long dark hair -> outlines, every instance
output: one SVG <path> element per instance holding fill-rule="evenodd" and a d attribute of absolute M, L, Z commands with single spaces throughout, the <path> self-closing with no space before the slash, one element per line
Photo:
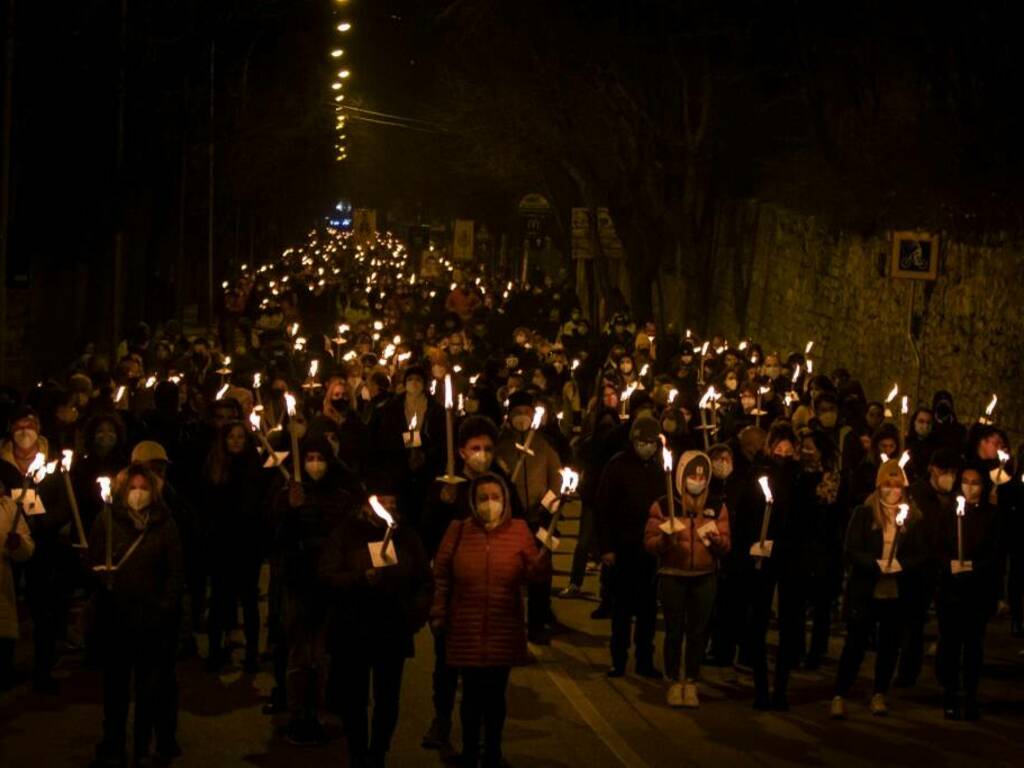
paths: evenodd
<path fill-rule="evenodd" d="M 251 430 L 247 428 L 243 422 L 233 420 L 225 423 L 220 429 L 207 457 L 205 468 L 205 476 L 212 485 L 222 485 L 228 482 L 230 478 L 231 455 L 227 448 L 227 439 L 232 430 L 236 428 L 241 429 L 245 437 L 245 446 L 242 453 L 246 465 L 258 463 L 259 456 Z"/>

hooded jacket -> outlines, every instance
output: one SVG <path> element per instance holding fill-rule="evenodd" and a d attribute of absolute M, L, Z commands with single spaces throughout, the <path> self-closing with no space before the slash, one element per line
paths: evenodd
<path fill-rule="evenodd" d="M 645 533 L 646 550 L 659 557 L 658 572 L 663 575 L 690 576 L 715 572 L 718 568 L 718 558 L 728 553 L 731 547 L 731 537 L 728 510 L 723 502 L 717 509 L 707 507 L 710 479 L 710 459 L 701 451 L 688 451 L 680 458 L 675 471 L 675 491 L 678 495 L 673 501 L 673 509 L 677 520 L 683 523 L 683 529 L 669 535 L 659 527 L 670 519 L 667 503 L 667 496 L 663 495 L 650 506 Z M 704 476 L 709 481 L 700 495 L 695 497 L 686 492 L 685 473 L 693 462 L 704 466 Z M 697 531 L 712 520 L 718 529 L 718 541 L 703 538 Z"/>
<path fill-rule="evenodd" d="M 522 444 L 526 437 L 507 426 L 501 432 L 495 448 L 495 460 L 511 479 L 522 456 L 524 466 L 514 481 L 514 487 L 527 519 L 531 526 L 539 525 L 542 517 L 541 502 L 549 491 L 556 493 L 561 486 L 560 467 L 559 457 L 544 435 L 539 431 L 535 434 L 531 443 L 532 456 L 520 451 L 515 447 L 517 443 Z"/>
<path fill-rule="evenodd" d="M 452 667 L 512 666 L 525 664 L 528 659 L 521 589 L 529 582 L 542 582 L 551 575 L 551 560 L 544 550 L 539 550 L 525 522 L 511 517 L 510 491 L 496 475 L 485 475 L 473 482 L 469 492 L 473 514 L 468 520 L 451 522 L 435 559 L 434 570 L 435 591 L 431 619 L 440 622 L 447 634 L 446 663 Z M 495 527 L 488 530 L 476 511 L 475 490 L 483 482 L 499 483 L 503 487 L 505 504 L 501 520 Z"/>

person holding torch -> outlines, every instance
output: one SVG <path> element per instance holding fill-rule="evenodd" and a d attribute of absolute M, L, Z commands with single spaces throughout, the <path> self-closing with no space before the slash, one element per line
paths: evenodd
<path fill-rule="evenodd" d="M 839 663 L 831 708 L 832 719 L 846 718 L 845 700 L 857 678 L 870 635 L 877 630 L 877 650 L 870 710 L 874 716 L 883 716 L 889 712 L 886 697 L 895 671 L 904 629 L 904 617 L 915 612 L 920 601 L 921 581 L 929 550 L 925 526 L 921 524 L 921 513 L 909 501 L 906 477 L 896 458 L 882 462 L 877 473 L 875 490 L 864 503 L 853 511 L 844 546 L 845 560 L 849 568 L 845 599 L 847 633 Z"/>
<path fill-rule="evenodd" d="M 658 558 L 658 583 L 666 626 L 664 645 L 665 676 L 669 683 L 666 699 L 669 706 L 695 708 L 699 706 L 697 683 L 713 607 L 719 558 L 729 552 L 731 543 L 728 511 L 724 503 L 716 509 L 707 506 L 712 463 L 707 455 L 699 451 L 689 451 L 681 457 L 675 471 L 675 488 L 681 502 L 679 511 L 669 513 L 667 496 L 655 502 L 650 508 L 644 539 L 646 550 Z M 685 653 L 684 678 L 679 678 L 685 637 Z"/>
<path fill-rule="evenodd" d="M 979 716 L 977 692 L 983 665 L 983 644 L 987 622 L 994 616 L 1001 585 L 999 561 L 1000 547 L 997 509 L 989 500 L 991 481 L 983 465 L 970 464 L 961 472 L 956 507 L 943 515 L 939 529 L 938 547 L 940 572 L 936 603 L 939 623 L 939 638 L 936 667 L 940 684 L 943 688 L 943 709 L 947 720 L 976 720 Z"/>
<path fill-rule="evenodd" d="M 15 648 L 18 637 L 18 617 L 13 564 L 24 562 L 32 556 L 35 547 L 27 521 L 23 516 L 19 517 L 14 499 L 3 495 L 0 499 L 0 581 L 0 693 L 8 690 L 14 685 L 14 672 Z"/>
<path fill-rule="evenodd" d="M 433 580 L 429 559 L 414 529 L 404 524 L 398 515 L 396 487 L 385 474 L 369 478 L 367 485 L 372 494 L 359 508 L 357 512 L 334 529 L 324 546 L 319 563 L 319 579 L 330 591 L 334 610 L 329 636 L 332 683 L 337 683 L 351 766 L 383 766 L 399 716 L 399 703 L 404 665 L 414 654 L 414 635 L 427 621 L 433 596 Z M 371 546 L 380 542 L 383 553 L 386 544 L 387 557 L 379 566 L 371 554 Z M 373 702 L 372 718 L 368 717 L 369 701 Z"/>
<path fill-rule="evenodd" d="M 97 591 L 97 628 L 102 655 L 104 699 L 103 738 L 95 751 L 101 764 L 124 763 L 127 720 L 134 672 L 134 763 L 144 764 L 149 755 L 150 741 L 162 708 L 169 703 L 157 699 L 159 667 L 173 650 L 176 640 L 184 579 L 179 531 L 162 499 L 158 481 L 142 464 L 134 464 L 114 480 L 111 515 L 99 515 L 90 531 L 88 556 L 92 566 L 104 568 L 96 573 L 105 587 Z M 106 571 L 108 560 L 112 570 Z"/>

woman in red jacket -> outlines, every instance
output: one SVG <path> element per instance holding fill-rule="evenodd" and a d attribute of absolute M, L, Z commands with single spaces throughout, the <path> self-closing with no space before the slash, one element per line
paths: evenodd
<path fill-rule="evenodd" d="M 714 600 L 719 557 L 728 553 L 731 542 L 728 510 L 724 504 L 714 508 L 708 508 L 708 485 L 711 473 L 710 459 L 701 451 L 688 451 L 682 455 L 675 474 L 676 488 L 682 503 L 674 502 L 675 528 L 671 528 L 665 496 L 651 506 L 645 534 L 645 545 L 648 551 L 658 556 L 658 580 L 666 630 L 664 641 L 665 674 L 670 683 L 666 698 L 670 707 L 699 707 L 696 682 L 705 646 Z M 685 685 L 679 682 L 680 664 L 685 633 Z"/>
<path fill-rule="evenodd" d="M 485 726 L 483 766 L 498 766 L 501 762 L 501 738 L 506 712 L 506 693 L 511 667 L 524 664 L 528 659 L 521 590 L 526 584 L 548 578 L 551 568 L 549 549 L 538 550 L 525 521 L 511 518 L 510 495 L 505 483 L 496 475 L 487 473 L 474 480 L 469 492 L 472 514 L 467 520 L 451 522 L 435 558 L 434 575 L 436 588 L 430 626 L 436 632 L 447 632 L 446 665 L 460 669 L 464 687 L 461 708 L 464 766 L 477 766 L 481 723 Z"/>

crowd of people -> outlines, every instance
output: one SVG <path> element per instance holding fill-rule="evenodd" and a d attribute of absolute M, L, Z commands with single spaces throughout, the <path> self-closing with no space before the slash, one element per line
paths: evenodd
<path fill-rule="evenodd" d="M 211 675 L 237 662 L 248 675 L 259 671 L 264 631 L 276 685 L 264 711 L 288 715 L 288 739 L 299 745 L 324 743 L 323 714 L 339 714 L 353 766 L 383 766 L 399 719 L 403 668 L 423 627 L 433 633 L 433 720 L 422 745 L 468 765 L 500 766 L 509 673 L 561 629 L 552 606 L 552 553 L 561 509 L 579 500 L 580 529 L 564 599 L 580 596 L 589 560 L 600 568 L 600 601 L 592 617 L 611 619 L 609 677 L 634 674 L 665 683 L 666 706 L 697 708 L 702 665 L 734 666 L 753 675 L 755 709 L 785 710 L 791 671 L 818 668 L 829 654 L 834 616 L 846 625 L 829 714 L 842 719 L 868 649 L 875 651 L 870 712 L 885 715 L 890 687 L 916 685 L 931 643 L 925 631 L 932 609 L 938 617 L 936 669 L 946 719 L 976 719 L 986 626 L 1001 600 L 1009 606 L 1012 633 L 1022 635 L 1024 495 L 1007 435 L 989 418 L 960 422 L 949 391 L 901 414 L 898 399 L 872 401 L 849 370 L 815 371 L 812 350 L 783 355 L 749 340 L 703 339 L 611 306 L 607 323 L 592 327 L 569 282 L 549 277 L 519 286 L 442 260 L 439 275 L 416 273 L 401 245 L 386 236 L 364 246 L 330 229 L 269 265 L 247 266 L 228 284 L 218 338 L 186 337 L 174 322 L 136 329 L 112 358 L 87 347 L 68 371 L 25 392 L 0 390 L 0 419 L 9 429 L 0 451 L 0 687 L 13 685 L 20 594 L 32 621 L 32 683 L 37 691 L 57 695 L 57 648 L 78 630 L 87 661 L 103 669 L 103 733 L 96 752 L 98 766 L 125 763 L 129 702 L 134 697 L 133 763 L 178 756 L 176 662 L 203 652 Z M 657 669 L 654 648 L 659 607 L 664 617 L 663 669 Z M 260 573 L 270 565 L 266 622 L 259 615 Z M 461 752 L 452 745 L 452 723 L 461 682 Z M 766 637 L 774 616 L 780 638 L 770 667 Z M 566 492 L 564 467 L 579 473 L 579 491 Z M 242 628 L 241 656 L 233 660 L 232 632 Z"/>

